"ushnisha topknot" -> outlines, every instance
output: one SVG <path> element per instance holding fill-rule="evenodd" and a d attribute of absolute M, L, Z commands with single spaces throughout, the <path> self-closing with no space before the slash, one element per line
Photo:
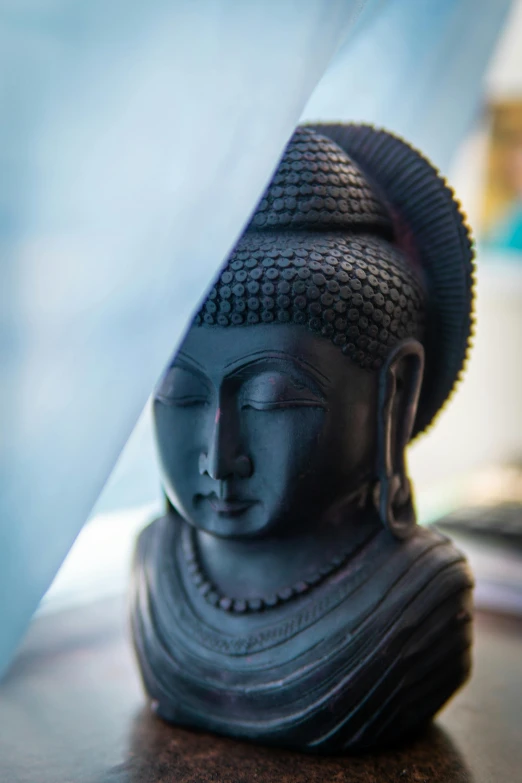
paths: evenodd
<path fill-rule="evenodd" d="M 333 141 L 306 127 L 298 127 L 288 144 L 276 171 L 247 228 L 247 232 L 262 231 L 300 230 L 353 232 L 362 231 L 392 239 L 394 234 L 393 223 L 386 207 L 355 162 Z"/>
<path fill-rule="evenodd" d="M 420 282 L 397 248 L 392 245 L 393 224 L 386 207 L 368 183 L 361 171 L 337 145 L 309 129 L 299 127 L 288 145 L 274 177 L 257 207 L 252 219 L 195 319 L 195 323 L 210 326 L 235 326 L 263 323 L 292 323 L 304 325 L 313 332 L 329 339 L 362 368 L 379 370 L 392 345 L 406 337 L 421 337 L 423 325 L 423 296 Z"/>

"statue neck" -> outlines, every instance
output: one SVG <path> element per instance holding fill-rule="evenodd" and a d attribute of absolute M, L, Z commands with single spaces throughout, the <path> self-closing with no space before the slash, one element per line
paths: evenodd
<path fill-rule="evenodd" d="M 196 531 L 194 537 L 199 563 L 202 571 L 223 595 L 245 599 L 269 596 L 304 581 L 317 579 L 320 573 L 338 567 L 348 560 L 365 541 L 382 528 L 375 514 L 368 512 L 352 512 L 343 517 L 336 516 L 336 523 L 318 524 L 313 532 L 292 531 L 283 536 L 273 536 L 244 540 L 222 539 L 201 531 Z"/>

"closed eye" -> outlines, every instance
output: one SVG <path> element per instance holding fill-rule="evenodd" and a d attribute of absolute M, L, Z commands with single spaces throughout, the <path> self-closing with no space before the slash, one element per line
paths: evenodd
<path fill-rule="evenodd" d="M 210 400 L 210 390 L 201 378 L 191 371 L 179 366 L 174 366 L 169 368 L 163 377 L 158 386 L 155 393 L 155 399 L 167 405 L 172 405 L 182 407 L 188 407 L 208 404 Z"/>
<path fill-rule="evenodd" d="M 200 405 L 207 405 L 209 401 L 207 398 L 199 397 L 164 397 L 160 394 L 156 394 L 156 399 L 165 404 L 170 405 L 174 405 L 180 407 L 188 407 Z"/>
<path fill-rule="evenodd" d="M 264 411 L 268 411 L 288 408 L 309 407 L 326 409 L 326 404 L 323 397 L 298 378 L 278 372 L 263 372 L 245 383 L 241 393 L 241 407 Z"/>

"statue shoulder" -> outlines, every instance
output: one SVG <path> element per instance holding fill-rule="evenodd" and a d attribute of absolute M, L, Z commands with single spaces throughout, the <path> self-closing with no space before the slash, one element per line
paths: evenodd
<path fill-rule="evenodd" d="M 425 559 L 429 569 L 443 574 L 446 570 L 456 578 L 463 582 L 463 586 L 471 588 L 474 584 L 472 573 L 465 555 L 456 547 L 450 538 L 433 527 L 419 527 L 413 537 L 426 551 Z"/>
<path fill-rule="evenodd" d="M 468 605 L 474 582 L 467 560 L 447 536 L 434 529 L 419 526 L 407 540 L 395 540 L 387 531 L 383 531 L 364 555 L 365 559 L 364 572 L 368 581 L 381 597 L 378 610 L 391 615 L 398 609 L 414 605 L 420 616 L 428 614 L 449 600 L 458 615 L 462 604 Z"/>

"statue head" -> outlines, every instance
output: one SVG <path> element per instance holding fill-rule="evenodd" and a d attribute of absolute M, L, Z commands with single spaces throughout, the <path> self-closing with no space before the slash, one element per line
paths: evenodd
<path fill-rule="evenodd" d="M 168 502 L 191 524 L 216 536 L 241 538 L 313 531 L 369 512 L 399 538 L 410 535 L 416 523 L 404 452 L 413 434 L 425 428 L 451 391 L 465 356 L 470 331 L 471 251 L 461 217 L 451 195 L 429 163 L 398 138 L 363 126 L 323 126 L 297 129 L 250 223 L 222 269 L 157 390 L 154 403 L 157 440 Z"/>

